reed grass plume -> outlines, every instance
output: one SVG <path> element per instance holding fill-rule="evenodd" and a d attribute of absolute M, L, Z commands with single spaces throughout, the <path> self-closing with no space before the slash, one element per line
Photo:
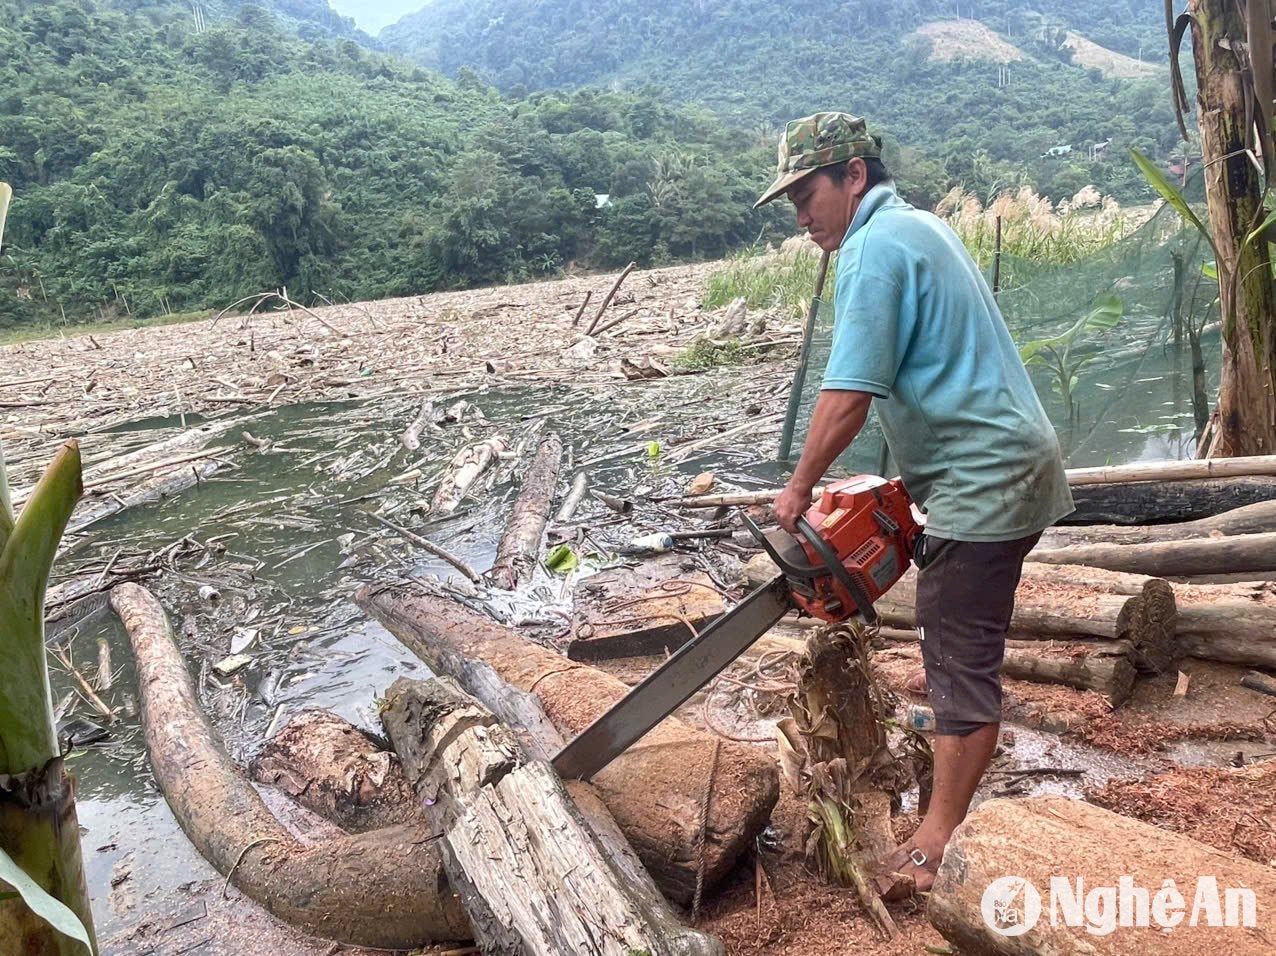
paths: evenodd
<path fill-rule="evenodd" d="M 1087 186 L 1070 199 L 1061 200 L 1057 205 L 1027 186 L 1012 192 L 1003 192 L 985 206 L 976 195 L 956 186 L 937 206 L 935 212 L 953 228 L 981 267 L 987 267 L 995 253 L 997 220 L 1002 222 L 1002 251 L 1006 255 L 1045 264 L 1070 264 L 1086 258 L 1130 234 L 1144 218 L 1123 209 L 1113 197 L 1101 195 L 1095 187 Z"/>

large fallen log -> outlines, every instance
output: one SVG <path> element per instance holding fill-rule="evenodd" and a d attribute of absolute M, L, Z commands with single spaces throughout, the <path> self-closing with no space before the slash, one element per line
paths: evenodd
<path fill-rule="evenodd" d="M 558 435 L 550 433 L 541 440 L 532 462 L 525 475 L 508 524 L 499 544 L 496 559 L 488 574 L 490 580 L 498 587 L 513 591 L 526 579 L 536 565 L 557 482 L 562 455 L 562 445 Z"/>
<path fill-rule="evenodd" d="M 1221 584 L 1171 584 L 1176 600 L 1175 637 L 1182 654 L 1229 663 L 1276 669 L 1276 583 L 1267 580 Z M 1107 593 L 1127 595 L 1140 594 L 1150 579 L 1145 575 L 1068 565 L 1051 565 L 1029 562 L 1024 565 L 1023 581 L 1033 581 L 1044 587 L 1063 585 L 1089 588 Z"/>
<path fill-rule="evenodd" d="M 1072 487 L 1072 492 L 1076 510 L 1059 523 L 1066 525 L 1110 524 L 1141 525 L 1179 522 L 1205 518 L 1259 502 L 1276 500 L 1276 477 L 1258 476 L 1217 479 L 1199 479 L 1084 485 Z"/>
<path fill-rule="evenodd" d="M 1276 532 L 1211 538 L 1165 541 L 1137 544 L 1121 544 L 1099 543 L 1034 550 L 1031 554 L 1033 561 L 1040 563 L 1081 565 L 1160 576 L 1211 574 L 1266 570 L 1276 566 Z"/>
<path fill-rule="evenodd" d="M 1018 589 L 1008 637 L 1019 640 L 1083 641 L 1096 640 L 1127 642 L 1132 662 L 1141 671 L 1160 674 L 1181 656 L 1175 640 L 1175 598 L 1170 584 L 1158 578 L 1143 578 L 1136 594 L 1108 593 L 1067 580 L 1042 580 L 1025 575 Z M 885 626 L 898 628 L 915 629 L 916 569 L 911 569 L 874 605 Z M 767 580 L 775 573 L 774 565 L 765 554 L 753 556 L 746 567 L 746 578 L 751 582 Z"/>
<path fill-rule="evenodd" d="M 926 908 L 931 923 L 961 952 L 970 956 L 1085 953 L 1091 956 L 1199 956 L 1203 953 L 1266 952 L 1276 927 L 1276 870 L 1077 800 L 1054 796 L 1021 800 L 996 799 L 985 802 L 959 826 L 947 848 Z M 1240 918 L 1249 917 L 1248 925 L 1221 926 L 1229 912 Z M 1171 933 L 1162 924 L 1178 915 Z M 1168 895 L 1171 885 L 1179 896 Z"/>
<path fill-rule="evenodd" d="M 278 917 L 316 935 L 348 943 L 403 950 L 434 942 L 470 938 L 464 911 L 446 885 L 441 859 L 428 829 L 410 824 L 313 844 L 301 844 L 274 818 L 250 783 L 232 763 L 202 711 L 162 607 L 149 591 L 129 582 L 115 587 L 110 600 L 128 631 L 136 657 L 143 728 L 154 775 L 179 824 L 203 856 L 246 895 Z"/>
<path fill-rule="evenodd" d="M 1276 532 L 1276 500 L 1260 502 L 1192 521 L 1183 521 L 1167 524 L 1131 525 L 1098 525 L 1054 527 L 1045 530 L 1037 547 L 1040 551 L 1075 545 L 1104 543 L 1119 544 L 1134 544 L 1247 534 Z"/>
<path fill-rule="evenodd" d="M 633 885 L 629 874 L 614 865 L 550 764 L 529 758 L 511 732 L 486 709 L 447 678 L 422 682 L 400 678 L 390 687 L 382 716 L 389 736 L 432 822 L 442 834 L 440 844 L 451 884 L 460 891 L 479 948 L 485 952 L 551 956 L 566 952 L 586 956 L 626 956 L 637 951 L 656 956 L 722 956 L 722 942 L 682 926 L 650 883 Z"/>
<path fill-rule="evenodd" d="M 355 834 L 399 824 L 423 822 L 398 759 L 348 722 L 327 710 L 305 710 L 296 715 L 267 742 L 248 768 L 254 780 L 274 786 L 311 811 Z"/>
<path fill-rule="evenodd" d="M 778 796 L 778 772 L 772 757 L 760 749 L 722 740 L 716 774 L 710 779 L 717 739 L 669 718 L 592 779 L 598 793 L 663 892 L 678 903 L 692 900 L 699 877 L 708 888 L 723 877 L 765 825 Z M 456 678 L 463 688 L 500 715 L 510 691 L 534 693 L 549 719 L 566 735 L 575 735 L 629 691 L 621 680 L 584 665 L 572 662 L 448 598 L 399 586 L 361 589 L 355 600 L 438 672 Z M 707 821 L 703 853 L 697 852 L 702 813 Z"/>

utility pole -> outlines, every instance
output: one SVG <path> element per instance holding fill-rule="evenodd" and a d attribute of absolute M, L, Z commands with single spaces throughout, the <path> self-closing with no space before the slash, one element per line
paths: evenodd
<path fill-rule="evenodd" d="M 1266 237 L 1247 243 L 1245 239 L 1263 220 L 1264 167 L 1273 168 L 1270 122 L 1257 123 L 1262 135 L 1254 136 L 1255 115 L 1272 116 L 1272 65 L 1270 0 L 1249 0 L 1250 5 L 1262 4 L 1257 21 L 1266 23 L 1265 34 L 1251 39 L 1240 6 L 1230 0 L 1189 0 L 1198 94 L 1197 108 L 1211 232 L 1217 249 L 1223 344 L 1216 456 L 1238 456 L 1276 453 L 1276 298 Z M 1248 50 L 1253 42 L 1255 55 L 1242 57 L 1235 52 Z M 1247 88 L 1266 92 L 1266 104 L 1261 103 L 1263 94 L 1248 94 Z M 1267 76 L 1254 76 L 1253 69 L 1265 71 Z M 1267 48 L 1264 56 L 1257 45 L 1265 42 Z"/>

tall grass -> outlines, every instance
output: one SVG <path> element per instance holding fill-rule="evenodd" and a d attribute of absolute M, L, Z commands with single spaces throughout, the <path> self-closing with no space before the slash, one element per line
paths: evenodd
<path fill-rule="evenodd" d="M 997 220 L 1001 218 L 1003 255 L 1045 264 L 1071 264 L 1086 258 L 1130 234 L 1146 218 L 1122 209 L 1113 197 L 1102 197 L 1094 187 L 1086 187 L 1069 200 L 1061 201 L 1057 206 L 1028 187 L 999 195 L 985 207 L 975 194 L 956 186 L 936 207 L 935 212 L 951 226 L 981 267 L 988 267 L 995 253 Z"/>
<path fill-rule="evenodd" d="M 753 249 L 732 255 L 723 267 L 709 276 L 703 303 L 704 309 L 722 308 L 739 298 L 744 298 L 749 308 L 780 311 L 787 318 L 801 319 L 805 316 L 815 286 L 821 258 L 806 251 L 784 250 L 777 252 Z M 831 295 L 832 287 L 831 282 L 826 287 L 826 296 Z"/>

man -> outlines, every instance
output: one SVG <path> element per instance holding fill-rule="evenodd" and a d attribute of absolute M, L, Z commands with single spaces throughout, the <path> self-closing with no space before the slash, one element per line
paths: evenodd
<path fill-rule="evenodd" d="M 1023 560 L 1044 529 L 1073 510 L 1058 443 L 986 282 L 956 235 L 934 215 L 914 209 L 898 196 L 880 157 L 880 139 L 869 133 L 862 119 L 843 113 L 822 113 L 789 123 L 780 143 L 778 177 L 756 205 L 787 195 L 796 208 L 797 222 L 824 251 L 838 251 L 832 349 L 800 461 L 774 508 L 776 518 L 791 534 L 826 470 L 858 434 L 875 399 L 882 429 L 907 490 L 928 518 L 919 552 L 916 612 L 928 696 L 936 717 L 934 790 L 928 812 L 913 838 L 878 862 L 880 889 L 895 885 L 888 872 L 911 877 L 917 890 L 928 890 L 952 832 L 961 822 L 997 743 L 1002 703 L 999 670 Z"/>

